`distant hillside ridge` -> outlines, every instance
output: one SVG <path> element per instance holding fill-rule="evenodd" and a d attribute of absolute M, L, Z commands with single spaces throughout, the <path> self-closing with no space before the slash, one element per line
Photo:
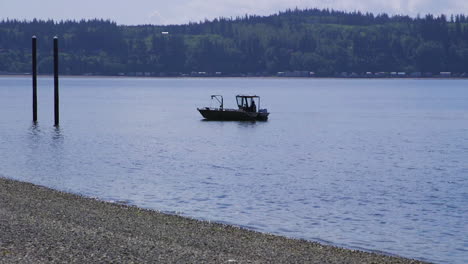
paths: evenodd
<path fill-rule="evenodd" d="M 395 16 L 367 13 L 312 9 L 294 9 L 267 16 L 248 15 L 234 18 L 220 18 L 190 24 L 161 26 L 155 25 L 125 26 L 101 19 L 74 21 L 35 20 L 30 21 L 4 20 L 0 22 L 0 73 L 31 73 L 31 36 L 36 35 L 38 39 L 38 57 L 39 73 L 52 74 L 52 36 L 59 36 L 61 74 L 78 75 L 198 76 L 210 75 L 221 76 L 258 76 L 279 75 L 294 72 L 301 76 L 313 72 L 314 76 L 354 76 L 406 73 L 421 77 L 443 73 L 468 73 L 468 19 L 465 15 L 439 16 L 427 15 L 423 17 Z"/>

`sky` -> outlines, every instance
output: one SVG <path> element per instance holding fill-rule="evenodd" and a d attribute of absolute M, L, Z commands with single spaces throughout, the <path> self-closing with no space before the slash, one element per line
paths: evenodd
<path fill-rule="evenodd" d="M 414 16 L 419 14 L 422 16 L 428 13 L 437 15 L 444 14 L 468 14 L 468 0 L 0 0 L 0 19 L 22 19 L 30 20 L 34 18 L 59 20 L 72 19 L 76 20 L 98 18 L 109 19 L 123 25 L 154 24 L 160 25 L 171 24 L 181 24 L 219 17 L 231 17 L 242 16 L 246 14 L 265 15 L 273 14 L 287 9 L 302 8 L 328 8 L 347 11 L 368 11 L 376 13 L 400 14 Z"/>

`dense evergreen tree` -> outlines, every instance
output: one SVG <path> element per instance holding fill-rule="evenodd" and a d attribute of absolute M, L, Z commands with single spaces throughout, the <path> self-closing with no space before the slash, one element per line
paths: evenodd
<path fill-rule="evenodd" d="M 367 13 L 312 9 L 301 10 L 295 9 L 268 16 L 248 16 L 233 18 L 223 18 L 183 25 L 154 26 L 150 25 L 132 26 L 123 26 L 107 20 L 55 21 L 34 20 L 30 21 L 6 20 L 0 22 L 0 72 L 30 72 L 31 36 L 38 35 L 39 59 L 39 72 L 52 73 L 52 39 L 56 34 L 61 39 L 60 43 L 62 72 L 68 74 L 84 74 L 88 73 L 111 75 L 147 72 L 168 75 L 195 72 L 222 72 L 226 74 L 268 73 L 273 74 L 279 71 L 312 71 L 320 75 L 328 76 L 343 72 L 377 72 L 404 71 L 437 72 L 443 71 L 468 72 L 468 19 L 464 14 L 449 17 L 428 15 L 423 17 L 393 16 Z"/>

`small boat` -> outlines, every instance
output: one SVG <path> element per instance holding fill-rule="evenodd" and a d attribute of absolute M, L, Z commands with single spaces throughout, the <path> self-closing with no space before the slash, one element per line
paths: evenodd
<path fill-rule="evenodd" d="M 217 100 L 221 105 L 217 108 L 208 107 L 198 108 L 197 109 L 205 119 L 209 120 L 230 121 L 267 121 L 269 114 L 267 109 L 260 109 L 260 97 L 255 95 L 237 95 L 236 98 L 238 109 L 228 109 L 224 108 L 223 99 L 223 95 L 211 95 L 211 99 Z M 258 107 L 258 111 L 256 103 L 257 101 Z"/>

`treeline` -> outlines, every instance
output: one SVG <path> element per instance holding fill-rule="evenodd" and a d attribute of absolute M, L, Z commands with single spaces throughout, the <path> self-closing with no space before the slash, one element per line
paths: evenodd
<path fill-rule="evenodd" d="M 219 19 L 181 25 L 156 26 L 152 25 L 130 26 L 119 25 L 108 20 L 54 21 L 35 20 L 31 21 L 5 20 L 0 22 L 0 72 L 21 73 L 31 71 L 31 36 L 36 35 L 38 39 L 39 71 L 43 73 L 52 73 L 52 38 L 57 35 L 60 40 L 61 72 L 67 74 L 93 74 L 112 75 L 138 73 L 169 75 L 194 72 L 221 72 L 226 75 L 251 73 L 274 74 L 280 71 L 305 71 L 314 72 L 319 76 L 330 76 L 342 72 L 444 72 L 468 72 L 468 19 L 464 14 L 449 17 L 428 15 L 420 17 L 377 15 L 367 13 L 312 9 L 301 10 L 295 9 L 264 17 L 252 16 Z"/>

